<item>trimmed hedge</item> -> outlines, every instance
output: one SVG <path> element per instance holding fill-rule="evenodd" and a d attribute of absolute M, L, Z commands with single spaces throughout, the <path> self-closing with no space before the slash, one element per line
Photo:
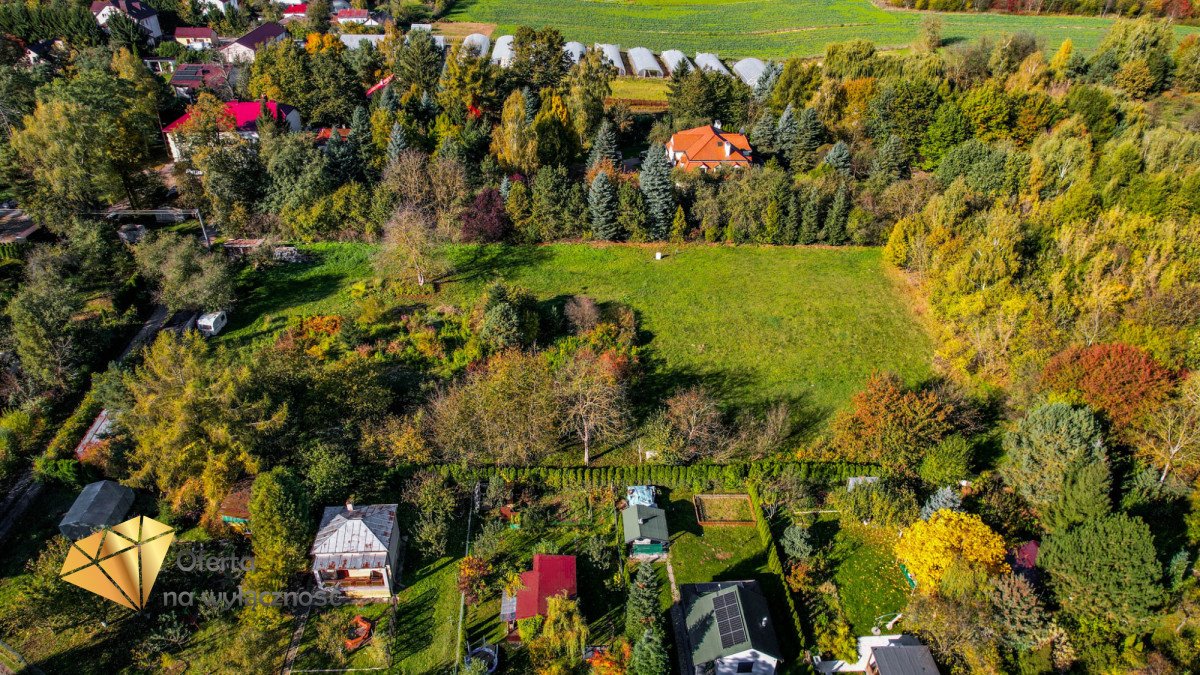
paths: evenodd
<path fill-rule="evenodd" d="M 541 483 L 557 489 L 570 488 L 651 484 L 671 488 L 686 488 L 701 491 L 713 484 L 722 489 L 743 491 L 748 484 L 771 480 L 787 475 L 795 475 L 804 480 L 827 484 L 843 481 L 850 477 L 878 472 L 877 466 L 844 462 L 767 462 L 716 464 L 703 464 L 684 466 L 651 465 L 565 468 L 561 467 L 470 467 L 444 464 L 427 467 L 409 467 L 405 473 L 427 468 L 464 485 L 497 476 L 506 480 Z"/>
<path fill-rule="evenodd" d="M 77 446 L 92 423 L 103 408 L 102 404 L 94 395 L 93 390 L 89 389 L 72 414 L 61 425 L 46 449 L 44 456 L 47 460 L 72 459 L 75 447 Z"/>

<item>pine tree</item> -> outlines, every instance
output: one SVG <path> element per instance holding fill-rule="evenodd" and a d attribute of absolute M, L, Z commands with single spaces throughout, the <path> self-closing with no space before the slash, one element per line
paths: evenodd
<path fill-rule="evenodd" d="M 773 153 L 776 149 L 778 118 L 767 108 L 761 115 L 751 131 L 751 141 L 757 152 L 768 153 Z"/>
<path fill-rule="evenodd" d="M 619 164 L 622 158 L 615 130 L 606 117 L 601 122 L 594 139 L 588 162 L 591 167 L 606 159 L 612 160 L 614 166 Z"/>
<path fill-rule="evenodd" d="M 840 245 L 845 243 L 847 237 L 846 228 L 850 207 L 850 199 L 849 190 L 846 184 L 842 182 L 836 193 L 830 209 L 826 216 L 823 237 L 825 243 L 833 245 Z"/>
<path fill-rule="evenodd" d="M 962 501 L 961 494 L 950 486 L 946 486 L 934 492 L 928 499 L 920 511 L 920 518 L 925 521 L 936 512 L 942 510 L 962 511 Z"/>
<path fill-rule="evenodd" d="M 825 156 L 824 161 L 844 176 L 850 176 L 852 167 L 851 153 L 848 146 L 843 141 L 838 141 L 829 151 Z"/>
<path fill-rule="evenodd" d="M 670 236 L 670 241 L 674 243 L 682 243 L 685 241 L 688 229 L 687 221 L 682 206 L 677 206 L 673 219 Z"/>
<path fill-rule="evenodd" d="M 618 217 L 619 237 L 627 237 L 630 241 L 643 242 L 648 240 L 646 208 L 643 193 L 630 181 L 622 181 L 618 187 L 619 213 Z"/>
<path fill-rule="evenodd" d="M 779 119 L 776 132 L 776 147 L 779 152 L 790 153 L 798 144 L 801 128 L 800 122 L 797 117 L 791 104 L 788 104 Z"/>
<path fill-rule="evenodd" d="M 892 134 L 886 140 L 880 148 L 873 162 L 871 172 L 872 177 L 884 179 L 889 183 L 909 177 L 909 162 L 907 150 L 899 136 Z"/>
<path fill-rule="evenodd" d="M 755 101 L 762 102 L 767 100 L 773 92 L 776 84 L 782 71 L 782 65 L 775 62 L 768 62 L 762 73 L 753 88 L 753 97 Z"/>
<path fill-rule="evenodd" d="M 658 625 L 644 631 L 634 646 L 629 663 L 628 671 L 629 675 L 665 675 L 670 672 L 667 651 L 665 647 L 662 629 Z"/>
<path fill-rule="evenodd" d="M 924 159 L 922 166 L 927 169 L 935 169 L 941 160 L 951 148 L 970 139 L 972 135 L 972 124 L 955 102 L 949 101 L 937 108 L 933 121 L 927 129 L 919 150 Z"/>
<path fill-rule="evenodd" d="M 369 112 L 365 106 L 359 105 L 355 110 L 352 116 L 349 136 L 348 140 L 353 147 L 360 162 L 358 169 L 360 173 L 372 164 L 372 156 L 375 149 L 372 138 Z"/>
<path fill-rule="evenodd" d="M 618 206 L 616 188 L 607 173 L 602 171 L 597 174 L 591 185 L 588 196 L 588 206 L 591 217 L 592 234 L 597 238 L 610 241 L 616 239 L 618 232 L 617 222 Z"/>
<path fill-rule="evenodd" d="M 394 162 L 404 150 L 408 149 L 408 144 L 406 135 L 403 126 L 397 121 L 393 123 L 386 152 L 388 163 Z"/>
<path fill-rule="evenodd" d="M 1077 468 L 1069 474 L 1068 478 L 1056 500 L 1046 508 L 1042 520 L 1047 530 L 1052 533 L 1061 533 L 1074 526 L 1108 515 L 1111 511 L 1111 478 L 1107 464 L 1102 460 L 1093 460 Z"/>
<path fill-rule="evenodd" d="M 499 187 L 499 191 L 503 199 L 506 200 L 508 199 L 509 192 L 511 188 L 511 182 L 509 176 L 504 175 L 501 180 Z"/>
<path fill-rule="evenodd" d="M 343 139 L 339 129 L 335 127 L 331 129 L 331 135 L 325 146 L 325 151 L 328 161 L 327 165 L 330 179 L 334 185 L 340 185 L 356 178 L 359 159 L 355 148 L 349 141 Z"/>
<path fill-rule="evenodd" d="M 393 87 L 388 84 L 383 90 L 380 96 L 378 104 L 379 108 L 385 110 L 390 113 L 396 113 L 399 109 L 400 103 Z"/>
<path fill-rule="evenodd" d="M 659 615 L 659 599 L 661 582 L 651 563 L 643 560 L 638 566 L 636 574 L 629 587 L 626 608 L 626 634 L 631 638 L 640 635 L 649 627 L 657 622 Z"/>
<path fill-rule="evenodd" d="M 818 242 L 820 235 L 821 211 L 821 196 L 817 188 L 810 188 L 800 218 L 800 228 L 798 236 L 798 243 L 806 245 L 810 245 Z"/>
<path fill-rule="evenodd" d="M 664 240 L 668 237 L 676 204 L 671 175 L 671 168 L 664 147 L 658 144 L 652 144 L 649 149 L 639 177 L 641 191 L 645 197 L 649 235 L 653 240 Z"/>

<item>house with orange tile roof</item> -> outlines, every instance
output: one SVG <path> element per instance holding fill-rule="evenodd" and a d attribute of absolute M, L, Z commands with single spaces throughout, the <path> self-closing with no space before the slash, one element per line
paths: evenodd
<path fill-rule="evenodd" d="M 697 169 L 703 171 L 712 171 L 727 167 L 741 168 L 749 167 L 752 162 L 752 149 L 746 135 L 723 131 L 719 121 L 712 124 L 680 131 L 673 135 L 665 148 L 672 165 L 688 170 Z"/>

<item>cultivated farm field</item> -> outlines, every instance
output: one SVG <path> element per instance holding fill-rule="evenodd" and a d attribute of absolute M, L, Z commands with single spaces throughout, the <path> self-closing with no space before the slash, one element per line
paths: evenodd
<path fill-rule="evenodd" d="M 717 52 L 722 58 L 810 56 L 822 54 L 826 44 L 860 38 L 871 40 L 883 49 L 909 46 L 917 35 L 926 12 L 883 9 L 866 0 L 633 0 L 618 2 L 595 0 L 556 0 L 552 2 L 529 2 L 522 0 L 459 0 L 450 14 L 449 20 L 497 24 L 493 36 L 511 33 L 520 25 L 557 27 L 569 41 L 618 43 L 624 49 L 641 46 L 657 51 L 679 49 L 690 55 L 697 51 Z M 963 13 L 939 13 L 944 40 L 952 42 L 1021 31 L 1033 32 L 1054 49 L 1065 38 L 1070 38 L 1079 49 L 1090 50 L 1097 46 L 1111 23 L 1108 18 L 1073 16 L 1042 16 Z M 1180 27 L 1180 36 L 1197 28 Z"/>

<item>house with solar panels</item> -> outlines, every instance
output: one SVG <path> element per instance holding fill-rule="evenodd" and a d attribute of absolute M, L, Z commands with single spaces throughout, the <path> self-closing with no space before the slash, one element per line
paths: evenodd
<path fill-rule="evenodd" d="M 686 656 L 686 675 L 723 675 L 730 674 L 773 675 L 781 659 L 781 655 L 767 601 L 757 581 L 747 580 L 680 585 L 682 611 L 685 618 L 687 645 L 678 645 Z"/>

